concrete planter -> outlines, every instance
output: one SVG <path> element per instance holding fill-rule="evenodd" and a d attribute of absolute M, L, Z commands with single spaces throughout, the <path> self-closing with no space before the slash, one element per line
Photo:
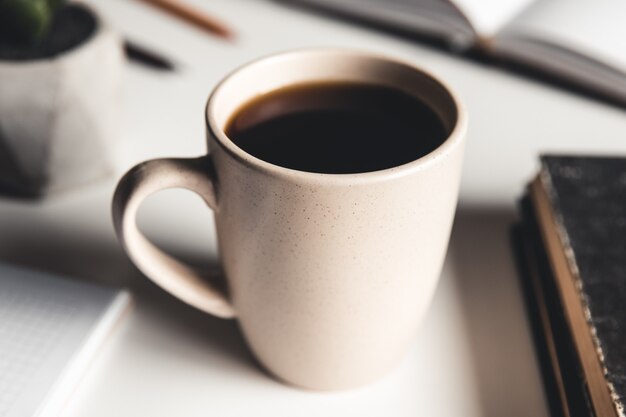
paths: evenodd
<path fill-rule="evenodd" d="M 123 59 L 120 37 L 92 10 L 87 9 L 96 19 L 96 30 L 77 46 L 53 58 L 23 61 L 0 60 L 0 189 L 24 195 L 39 195 L 85 183 L 105 176 L 111 171 L 110 154 L 116 140 L 121 100 L 121 78 Z"/>

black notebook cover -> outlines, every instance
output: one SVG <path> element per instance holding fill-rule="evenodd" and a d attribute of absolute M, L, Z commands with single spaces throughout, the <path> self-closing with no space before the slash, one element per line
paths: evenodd
<path fill-rule="evenodd" d="M 623 404 L 626 397 L 626 159 L 590 157 L 542 157 L 543 172 L 549 179 L 552 204 L 562 224 L 578 270 L 582 295 L 589 311 L 589 320 L 603 356 L 607 381 L 612 385 L 616 403 Z"/>
<path fill-rule="evenodd" d="M 616 158 L 545 156 L 542 160 L 542 168 L 539 182 L 548 197 L 562 250 L 568 260 L 585 315 L 589 331 L 594 342 L 598 359 L 602 365 L 606 382 L 616 411 L 623 416 L 623 406 L 626 393 L 626 159 Z M 542 246 L 542 240 L 538 235 L 538 227 L 536 221 L 537 207 L 523 202 L 524 233 L 526 244 L 532 247 L 533 256 L 541 266 L 539 276 L 546 295 L 545 303 L 551 313 L 551 320 L 558 322 L 559 313 L 558 296 L 551 294 L 549 287 L 554 281 L 554 269 L 546 268 L 545 259 L 546 248 Z M 573 343 L 570 334 L 569 343 L 562 331 L 555 344 L 562 346 Z M 522 271 L 528 268 L 528 261 L 521 258 Z M 576 384 L 569 383 L 570 394 L 576 391 Z M 566 355 L 561 351 L 558 355 L 559 361 L 565 360 Z M 580 369 L 580 363 L 571 363 L 569 367 Z M 575 411 L 585 407 L 582 403 L 572 409 Z M 528 277 L 528 270 L 525 270 L 523 275 Z M 562 323 L 555 328 L 563 328 Z"/>

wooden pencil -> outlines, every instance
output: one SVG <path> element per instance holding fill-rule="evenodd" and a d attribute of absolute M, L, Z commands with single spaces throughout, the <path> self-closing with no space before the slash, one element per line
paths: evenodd
<path fill-rule="evenodd" d="M 146 3 L 156 7 L 170 14 L 182 19 L 191 24 L 210 33 L 223 38 L 228 39 L 234 38 L 234 34 L 229 27 L 215 18 L 179 0 L 140 0 Z"/>

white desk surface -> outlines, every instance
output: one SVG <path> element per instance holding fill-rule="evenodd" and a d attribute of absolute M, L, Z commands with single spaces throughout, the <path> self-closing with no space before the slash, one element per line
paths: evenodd
<path fill-rule="evenodd" d="M 192 0 L 196 4 L 233 25 L 239 36 L 233 45 L 208 36 L 138 2 L 119 0 L 94 1 L 123 34 L 170 56 L 182 66 L 179 73 L 165 74 L 130 65 L 126 74 L 124 132 L 116 161 L 118 170 L 114 178 L 40 202 L 17 201 L 0 198 L 0 260 L 131 287 L 136 298 L 136 308 L 116 332 L 87 373 L 65 411 L 68 416 L 299 416 L 547 416 L 547 412 L 521 296 L 508 245 L 507 228 L 515 216 L 515 200 L 537 168 L 537 154 L 546 150 L 601 153 L 624 152 L 626 112 L 419 45 L 263 0 Z M 338 393 L 317 393 L 298 390 L 273 381 L 256 366 L 247 351 L 234 322 L 211 318 L 183 305 L 143 278 L 127 259 L 115 240 L 110 219 L 110 201 L 116 179 L 134 163 L 152 157 L 197 155 L 204 152 L 203 108 L 207 95 L 217 81 L 236 66 L 264 54 L 297 47 L 332 45 L 364 48 L 397 55 L 434 71 L 455 87 L 464 98 L 470 113 L 470 127 L 459 209 L 443 274 L 433 304 L 408 356 L 400 366 L 383 379 L 364 388 Z M 141 227 L 163 247 L 192 260 L 216 266 L 216 250 L 210 213 L 193 194 L 169 190 L 151 198 L 142 210 Z"/>

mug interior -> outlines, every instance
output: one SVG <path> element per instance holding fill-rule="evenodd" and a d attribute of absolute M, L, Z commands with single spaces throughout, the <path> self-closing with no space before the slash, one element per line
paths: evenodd
<path fill-rule="evenodd" d="M 329 49 L 316 49 L 289 52 L 260 59 L 237 70 L 220 83 L 209 98 L 206 111 L 208 127 L 214 134 L 215 139 L 228 150 L 243 153 L 250 157 L 245 159 L 257 159 L 247 153 L 232 142 L 225 133 L 226 128 L 231 119 L 245 104 L 257 97 L 285 87 L 299 84 L 323 82 L 346 82 L 370 84 L 397 89 L 413 96 L 425 103 L 438 115 L 446 130 L 447 138 L 431 153 L 419 159 L 423 159 L 436 152 L 457 135 L 453 135 L 459 124 L 459 104 L 450 91 L 443 83 L 425 72 L 411 65 L 388 58 L 368 53 L 345 50 Z"/>

